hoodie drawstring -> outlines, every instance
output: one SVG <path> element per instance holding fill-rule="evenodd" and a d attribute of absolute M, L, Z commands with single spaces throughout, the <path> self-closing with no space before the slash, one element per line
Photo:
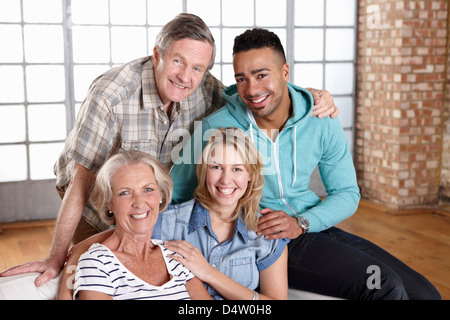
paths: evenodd
<path fill-rule="evenodd" d="M 296 171 L 297 173 L 296 164 L 296 154 L 297 150 L 296 135 L 296 130 L 297 126 L 294 126 L 294 130 L 293 132 L 294 138 L 293 136 L 294 143 L 294 147 L 293 164 L 293 181 L 291 187 L 293 187 L 296 181 Z"/>

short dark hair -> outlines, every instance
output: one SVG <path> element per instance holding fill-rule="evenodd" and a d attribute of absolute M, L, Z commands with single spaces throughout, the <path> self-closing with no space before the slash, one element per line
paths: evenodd
<path fill-rule="evenodd" d="M 244 51 L 248 51 L 254 49 L 270 48 L 276 52 L 278 52 L 283 58 L 283 63 L 286 63 L 286 57 L 284 49 L 279 38 L 275 33 L 270 31 L 266 29 L 258 28 L 253 28 L 255 29 L 250 29 L 235 38 L 233 49 L 233 56 L 238 53 Z"/>

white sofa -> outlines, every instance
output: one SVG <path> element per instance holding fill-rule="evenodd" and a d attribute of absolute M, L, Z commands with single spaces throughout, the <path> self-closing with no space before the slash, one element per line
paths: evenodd
<path fill-rule="evenodd" d="M 34 284 L 35 279 L 41 274 L 37 273 L 28 273 L 25 274 L 7 277 L 0 277 L 0 300 L 55 300 L 58 296 L 61 274 L 58 277 L 51 280 L 44 285 L 38 288 Z"/>
<path fill-rule="evenodd" d="M 61 279 L 61 273 L 58 277 L 51 280 L 41 287 L 37 288 L 34 284 L 35 279 L 39 276 L 39 273 L 28 273 L 26 274 L 8 277 L 0 277 L 0 300 L 56 300 L 58 296 L 58 291 Z M 337 300 L 337 298 L 325 296 L 309 292 L 293 289 L 289 289 L 288 294 L 288 300 Z"/>

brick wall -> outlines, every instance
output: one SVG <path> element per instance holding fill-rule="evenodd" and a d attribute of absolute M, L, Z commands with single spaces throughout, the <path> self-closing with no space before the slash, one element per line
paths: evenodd
<path fill-rule="evenodd" d="M 444 122 L 443 148 L 442 157 L 441 187 L 441 202 L 448 204 L 450 204 L 450 54 L 448 54 L 447 61 L 447 77 L 446 94 L 443 123 Z M 448 16 L 448 38 L 450 39 L 450 14 Z M 450 40 L 448 42 L 447 52 L 450 53 Z"/>
<path fill-rule="evenodd" d="M 361 192 L 363 197 L 399 208 L 416 207 L 426 205 L 436 205 L 439 201 L 439 190 L 443 183 L 445 170 L 440 169 L 445 163 L 450 171 L 448 160 L 449 144 L 443 155 L 443 121 L 448 117 L 448 106 L 449 96 L 446 91 L 448 48 L 448 17 L 449 5 L 447 0 L 402 1 L 398 0 L 359 0 L 358 34 L 355 161 Z"/>

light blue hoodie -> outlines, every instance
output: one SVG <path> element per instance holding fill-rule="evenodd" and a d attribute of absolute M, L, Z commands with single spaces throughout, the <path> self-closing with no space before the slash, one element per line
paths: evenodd
<path fill-rule="evenodd" d="M 223 93 L 227 103 L 224 107 L 203 120 L 196 130 L 170 172 L 174 182 L 173 202 L 178 203 L 191 199 L 197 183 L 195 166 L 201 154 L 201 150 L 209 138 L 212 129 L 223 127 L 235 127 L 241 129 L 249 135 L 262 155 L 265 163 L 264 175 L 265 179 L 261 207 L 281 210 L 293 216 L 302 216 L 308 219 L 310 226 L 310 232 L 319 232 L 335 225 L 352 215 L 357 209 L 360 197 L 353 161 L 342 127 L 338 119 L 310 117 L 314 102 L 308 90 L 287 83 L 293 107 L 293 113 L 274 142 L 256 124 L 250 111 L 238 95 L 236 84 L 226 88 Z M 317 164 L 328 195 L 323 201 L 309 188 L 311 175 Z"/>

